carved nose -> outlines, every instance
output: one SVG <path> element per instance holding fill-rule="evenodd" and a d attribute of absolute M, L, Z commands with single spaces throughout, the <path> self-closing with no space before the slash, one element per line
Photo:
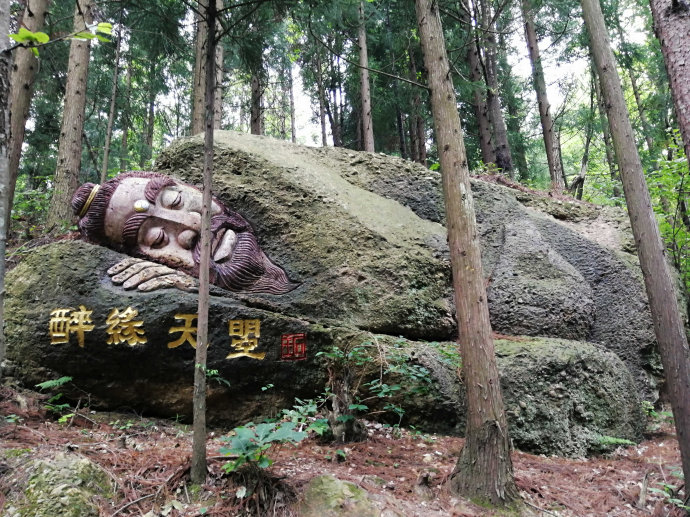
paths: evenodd
<path fill-rule="evenodd" d="M 198 235 L 196 231 L 192 230 L 184 230 L 178 234 L 177 239 L 178 242 L 181 247 L 188 250 L 192 249 L 194 246 Z"/>

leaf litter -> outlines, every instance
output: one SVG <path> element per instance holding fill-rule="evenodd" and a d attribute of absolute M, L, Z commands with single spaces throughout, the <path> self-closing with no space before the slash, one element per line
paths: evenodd
<path fill-rule="evenodd" d="M 487 516 L 499 514 L 451 495 L 446 486 L 464 439 L 389 427 L 375 422 L 366 422 L 368 440 L 336 446 L 311 437 L 296 446 L 286 445 L 267 451 L 274 463 L 263 472 L 241 471 L 228 476 L 221 466 L 230 459 L 219 454 L 225 429 L 213 429 L 208 433 L 208 480 L 201 488 L 190 485 L 191 427 L 170 420 L 143 418 L 132 413 L 98 412 L 83 408 L 62 424 L 45 412 L 43 394 L 0 386 L 0 512 L 21 500 L 31 469 L 31 462 L 62 452 L 84 456 L 102 468 L 111 480 L 113 497 L 96 496 L 101 516 L 170 516 L 299 515 L 299 498 L 312 478 L 326 473 L 364 488 L 383 515 L 420 516 Z M 623 516 L 679 517 L 685 514 L 670 501 L 682 487 L 678 446 L 673 427 L 666 421 L 637 445 L 618 448 L 606 456 L 575 459 L 539 456 L 517 451 L 512 454 L 516 482 L 524 500 L 524 515 L 553 515 L 565 517 Z"/>

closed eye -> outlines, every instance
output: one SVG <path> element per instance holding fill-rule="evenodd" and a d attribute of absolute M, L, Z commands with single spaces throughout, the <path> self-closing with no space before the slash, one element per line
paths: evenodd
<path fill-rule="evenodd" d="M 167 236 L 162 228 L 153 228 L 149 233 L 150 238 L 149 241 L 150 242 L 149 246 L 152 248 L 157 248 L 161 247 L 166 244 L 167 240 Z"/>

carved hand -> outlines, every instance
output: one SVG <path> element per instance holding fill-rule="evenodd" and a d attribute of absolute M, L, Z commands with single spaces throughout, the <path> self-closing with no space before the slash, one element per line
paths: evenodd
<path fill-rule="evenodd" d="M 115 285 L 121 285 L 126 289 L 136 289 L 143 292 L 151 291 L 162 288 L 173 287 L 186 291 L 196 291 L 198 287 L 197 279 L 183 272 L 152 262 L 130 257 L 125 259 L 108 269 L 107 273 Z"/>

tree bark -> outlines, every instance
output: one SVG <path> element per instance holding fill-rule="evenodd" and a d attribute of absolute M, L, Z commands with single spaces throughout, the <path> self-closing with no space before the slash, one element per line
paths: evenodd
<path fill-rule="evenodd" d="M 207 462 L 206 457 L 206 380 L 210 295 L 209 291 L 210 283 L 209 273 L 211 238 L 210 231 L 212 195 L 211 190 L 213 171 L 215 114 L 216 100 L 215 96 L 216 84 L 216 15 L 216 2 L 211 1 L 207 4 L 205 14 L 206 33 L 205 74 L 205 126 L 202 211 L 201 216 L 201 252 L 199 268 L 199 288 L 197 330 L 194 374 L 192 463 L 190 475 L 193 483 L 202 485 L 206 479 Z"/>
<path fill-rule="evenodd" d="M 611 179 L 614 183 L 614 195 L 619 198 L 621 193 L 617 185 L 620 180 L 618 172 L 618 166 L 613 145 L 612 146 L 610 126 L 606 109 L 605 101 L 601 91 L 601 82 L 596 67 L 592 59 L 591 68 L 591 72 L 593 76 L 593 81 L 599 114 L 600 123 L 602 130 L 602 136 L 604 141 L 605 153 Z"/>
<path fill-rule="evenodd" d="M 297 140 L 296 134 L 295 113 L 295 107 L 294 86 L 292 64 L 290 63 L 287 70 L 288 76 L 289 102 L 290 117 L 291 135 L 291 142 L 296 144 Z"/>
<path fill-rule="evenodd" d="M 493 129 L 493 140 L 495 151 L 497 167 L 512 179 L 514 178 L 513 162 L 507 134 L 507 129 L 500 103 L 496 51 L 495 25 L 493 19 L 490 0 L 479 0 L 481 13 L 480 20 L 484 53 L 484 73 L 487 86 L 487 103 L 488 113 Z"/>
<path fill-rule="evenodd" d="M 251 76 L 251 93 L 250 116 L 250 132 L 254 135 L 259 135 L 263 134 L 262 113 L 262 87 L 259 72 L 254 71 Z"/>
<path fill-rule="evenodd" d="M 590 109 L 585 132 L 585 144 L 582 158 L 580 171 L 578 175 L 572 182 L 569 188 L 570 192 L 575 195 L 578 200 L 582 199 L 584 183 L 588 166 L 589 155 L 589 151 L 593 135 L 595 110 L 596 110 L 595 99 L 595 93 L 594 76 L 592 76 L 590 83 Z"/>
<path fill-rule="evenodd" d="M 5 271 L 5 259 L 6 239 L 11 205 L 9 196 L 10 172 L 10 108 L 7 95 L 0 95 L 0 365 L 4 362 L 6 351 L 4 328 Z M 8 51 L 10 44 L 9 35 L 10 4 L 9 0 L 0 0 L 0 91 L 5 92 L 10 91 L 10 67 L 11 57 Z M 0 366 L 0 381 L 2 378 L 2 370 Z"/>
<path fill-rule="evenodd" d="M 209 0 L 198 0 L 198 7 L 199 11 L 196 15 L 197 30 L 195 40 L 195 54 L 194 75 L 191 123 L 191 134 L 197 134 L 205 131 L 205 93 L 206 89 L 205 82 L 207 76 L 206 71 L 206 64 L 207 24 L 200 13 L 206 12 Z M 220 128 L 222 113 L 222 89 L 215 87 L 214 92 L 214 128 Z M 215 67 L 216 73 L 213 80 L 217 85 L 222 84 L 223 64 L 223 49 L 222 45 L 216 45 Z M 216 0 L 216 11 L 219 7 L 219 0 Z"/>
<path fill-rule="evenodd" d="M 619 164 L 628 210 L 650 306 L 655 333 L 659 347 L 669 396 L 672 406 L 685 479 L 690 479 L 690 353 L 674 287 L 665 256 L 665 250 L 653 210 L 625 101 L 613 54 L 611 50 L 602 12 L 598 0 L 582 0 L 583 13 L 586 27 L 590 35 L 590 44 L 599 75 Z M 687 34 L 687 18 L 684 23 L 684 32 L 677 32 L 675 42 L 690 45 L 688 41 L 677 36 Z M 679 87 L 690 93 L 690 85 L 686 82 Z M 667 17 L 671 13 L 667 11 L 656 13 Z"/>
<path fill-rule="evenodd" d="M 121 173 L 129 170 L 129 160 L 128 137 L 130 122 L 130 117 L 129 106 L 125 105 L 122 118 L 122 136 L 119 165 Z M 132 60 L 130 56 L 127 62 L 126 89 L 125 98 L 131 98 L 132 82 Z"/>
<path fill-rule="evenodd" d="M 78 180 L 82 151 L 82 136 L 85 114 L 86 91 L 90 50 L 90 40 L 71 39 L 63 116 L 58 150 L 57 165 L 54 181 L 53 193 L 47 217 L 46 226 L 50 232 L 61 224 L 72 220 L 71 205 L 71 198 L 78 185 Z M 93 21 L 93 4 L 91 0 L 77 0 L 74 16 L 74 31 L 84 31 Z"/>
<path fill-rule="evenodd" d="M 364 8 L 363 2 L 359 3 L 359 16 L 358 39 L 360 67 L 361 109 L 362 119 L 363 145 L 362 147 L 364 151 L 375 152 L 371 99 L 371 92 L 368 67 L 368 54 Z"/>
<path fill-rule="evenodd" d="M 690 164 L 690 84 L 688 72 L 688 66 L 690 66 L 690 38 L 688 38 L 688 25 L 690 21 L 690 8 L 686 2 L 678 0 L 650 0 L 650 4 L 654 23 L 654 31 L 660 42 L 668 75 L 677 118 L 687 158 Z"/>
<path fill-rule="evenodd" d="M 468 45 L 467 58 L 470 74 L 470 80 L 473 84 L 473 96 L 474 100 L 473 104 L 478 125 L 480 150 L 483 164 L 488 167 L 496 164 L 496 154 L 492 142 L 491 125 L 488 114 L 488 110 L 485 99 L 485 95 L 487 88 L 481 68 L 478 45 L 475 37 L 472 42 Z"/>
<path fill-rule="evenodd" d="M 147 167 L 147 162 L 152 159 L 153 151 L 153 146 L 155 119 L 155 106 L 156 92 L 154 87 L 157 70 L 157 60 L 155 56 L 149 65 L 148 90 L 147 113 L 146 132 L 144 136 L 144 143 L 140 157 L 139 165 L 142 169 Z"/>
<path fill-rule="evenodd" d="M 542 66 L 534 20 L 533 6 L 530 0 L 521 0 L 521 6 L 524 23 L 525 36 L 532 68 L 532 77 L 537 99 L 543 138 L 550 176 L 552 189 L 559 191 L 564 188 L 563 172 L 560 161 L 560 154 L 555 144 L 554 131 L 554 122 L 551 115 L 544 74 Z"/>
<path fill-rule="evenodd" d="M 469 178 L 469 171 L 462 133 L 437 4 L 431 4 L 430 0 L 415 0 L 420 37 L 426 65 L 431 96 L 431 103 L 442 174 L 442 179 L 447 218 L 448 235 L 464 382 L 467 390 L 467 419 L 466 442 L 450 481 L 452 493 L 502 506 L 519 498 L 513 475 L 507 423 L 501 394 L 482 268 L 478 233 Z"/>
<path fill-rule="evenodd" d="M 118 89 L 120 52 L 122 36 L 121 31 L 117 35 L 115 58 L 113 69 L 113 80 L 108 119 L 106 131 L 104 149 L 100 183 L 104 184 L 107 178 L 110 147 L 111 143 L 114 119 L 115 119 L 117 93 Z M 123 9 L 121 10 L 120 17 L 120 26 L 122 23 Z"/>
<path fill-rule="evenodd" d="M 38 61 L 29 48 L 15 48 L 10 83 L 10 101 L 11 115 L 10 119 L 9 164 L 8 203 L 12 205 L 18 172 L 27 119 L 33 94 L 33 85 L 38 67 Z M 27 0 L 21 25 L 31 32 L 39 31 L 43 27 L 48 3 L 48 0 Z M 9 231 L 11 220 L 11 209 L 5 221 L 7 231 Z"/>
<path fill-rule="evenodd" d="M 326 103 L 325 90 L 323 82 L 323 72 L 320 53 L 321 52 L 317 51 L 316 58 L 316 69 L 315 73 L 317 82 L 319 107 L 319 115 L 321 130 L 321 143 L 322 147 L 327 147 L 326 114 Z"/>

